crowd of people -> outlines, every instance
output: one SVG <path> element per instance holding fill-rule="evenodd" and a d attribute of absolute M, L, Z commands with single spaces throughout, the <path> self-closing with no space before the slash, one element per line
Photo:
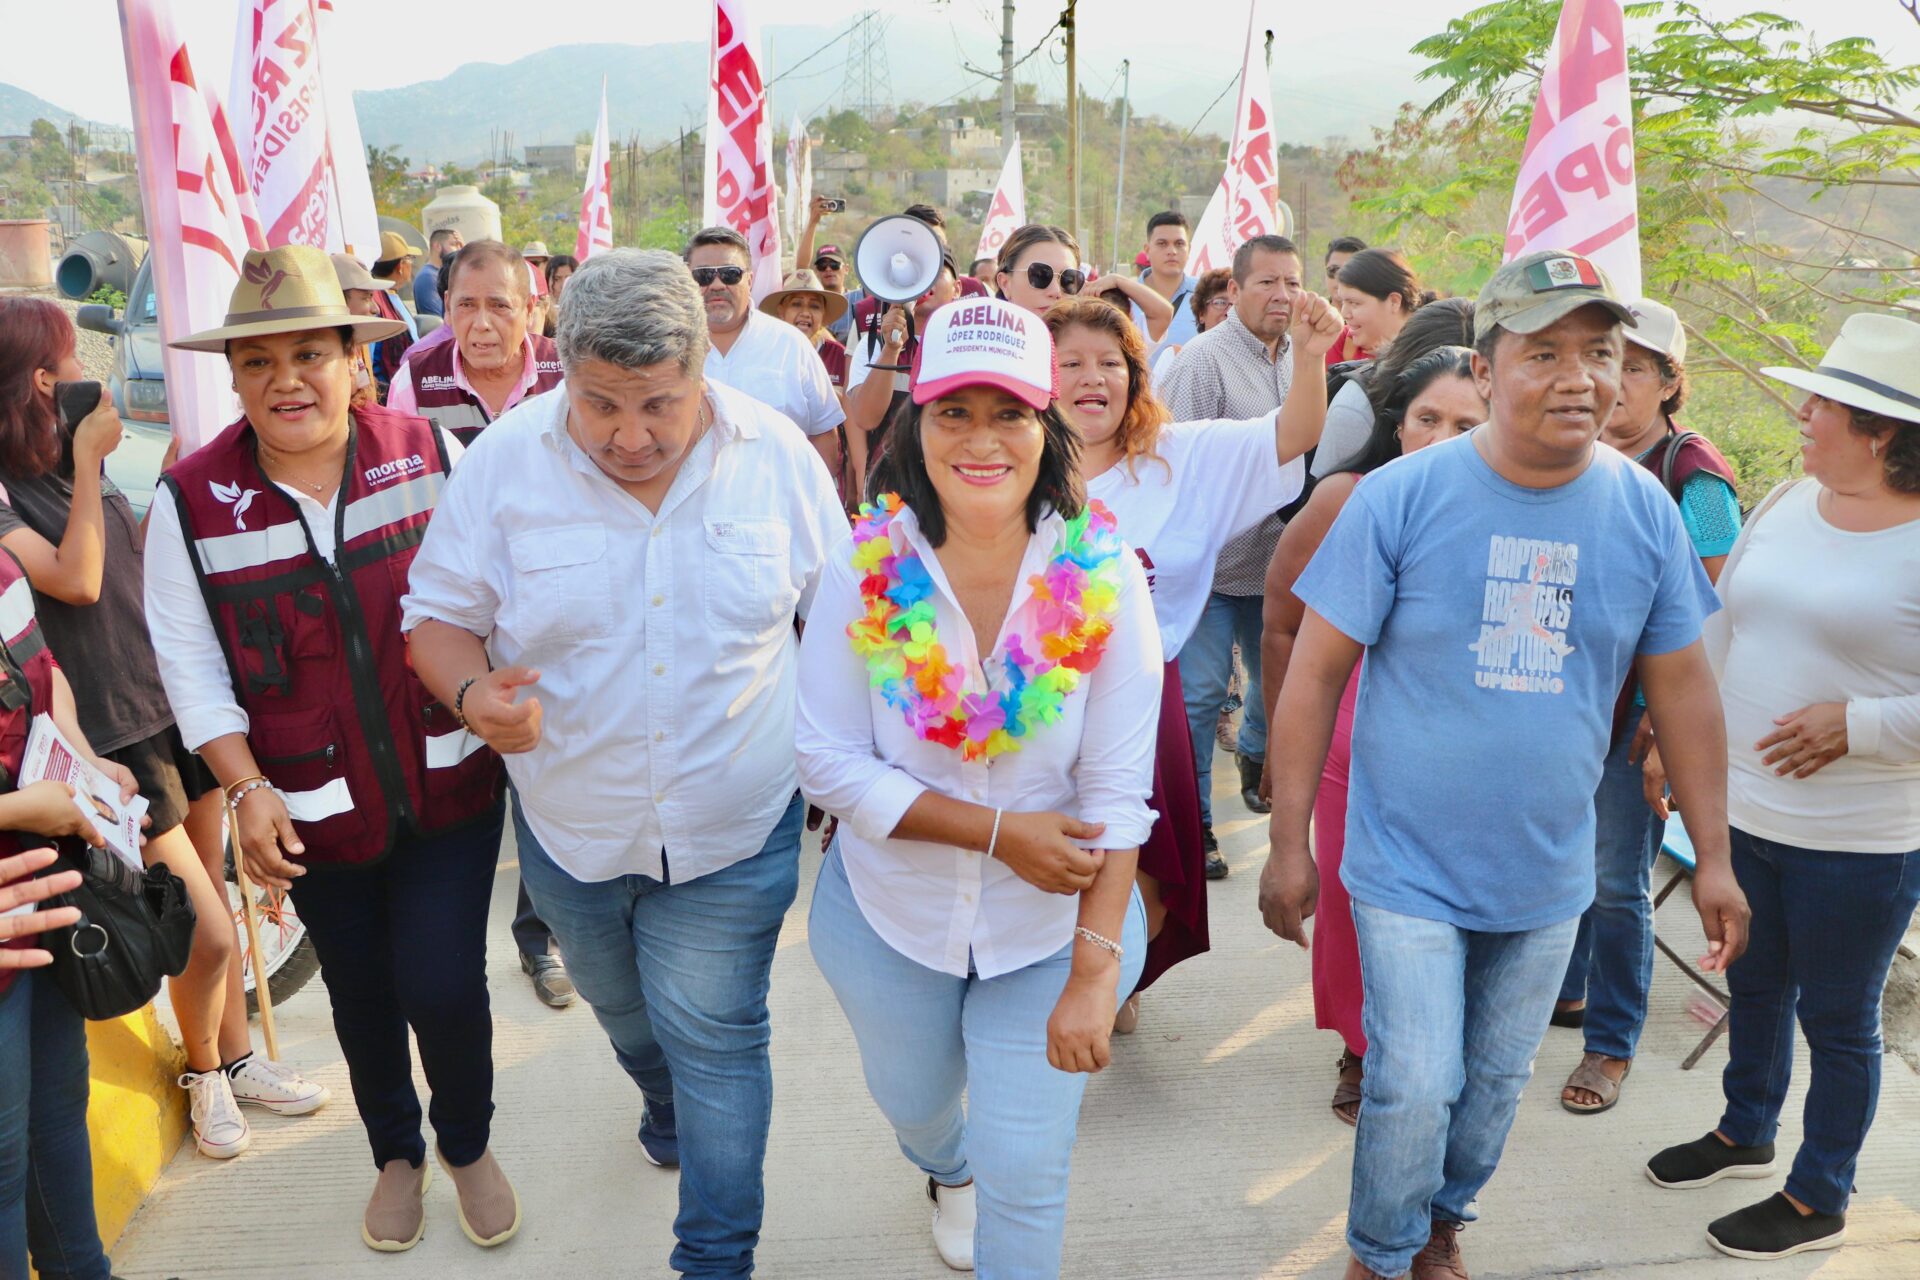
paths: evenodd
<path fill-rule="evenodd" d="M 1499 266 L 1477 298 L 1436 298 L 1400 252 L 1336 237 L 1309 288 L 1306 254 L 1280 235 L 1243 242 L 1228 269 L 1189 275 L 1190 226 L 1172 210 L 1149 219 L 1137 272 L 1092 270 L 1067 230 L 1035 223 L 961 273 L 937 209 L 908 208 L 944 248 L 930 288 L 902 303 L 862 293 L 815 200 L 792 273 L 756 306 L 749 244 L 729 227 L 700 229 L 679 253 L 614 249 L 585 261 L 435 229 L 424 262 L 396 235 L 370 269 L 299 245 L 250 252 L 226 324 L 174 343 L 225 358 L 243 416 L 167 467 L 144 520 L 101 473 L 122 429 L 110 397 L 75 424 L 59 417 L 55 385 L 84 378 L 66 314 L 44 301 L 0 300 L 0 828 L 0 1271 L 104 1280 L 85 1134 L 86 1042 L 34 939 L 76 919 L 47 840 L 102 839 L 57 783 L 12 789 L 30 717 L 47 713 L 105 774 L 151 802 L 146 857 L 182 878 L 199 914 L 190 964 L 172 984 L 198 1150 L 225 1159 L 248 1147 L 247 1104 L 297 1116 L 329 1103 L 326 1088 L 252 1050 L 225 882 L 223 814 L 252 880 L 290 895 L 313 940 L 376 1176 L 358 1230 L 372 1250 L 407 1251 L 427 1230 L 427 1122 L 474 1245 L 510 1241 L 527 1209 L 491 1144 L 495 1088 L 485 938 L 506 825 L 521 868 L 512 937 L 543 1002 L 586 1001 L 641 1095 L 637 1141 L 649 1162 L 680 1169 L 672 1269 L 690 1277 L 752 1274 L 773 1089 L 767 997 L 776 940 L 799 887 L 804 829 L 825 827 L 807 938 L 857 1044 L 869 1091 L 930 1201 L 932 1249 L 947 1266 L 1002 1280 L 1060 1273 L 1078 1109 L 1156 979 L 1209 951 L 1208 882 L 1229 873 L 1214 833 L 1215 749 L 1232 753 L 1243 807 L 1271 818 L 1259 910 L 1276 936 L 1310 948 L 1315 1023 L 1340 1037 L 1330 1108 L 1355 1131 L 1347 1276 L 1466 1280 L 1461 1243 L 1550 1025 L 1584 1028 L 1561 1105 L 1590 1116 L 1618 1105 L 1647 1015 L 1653 948 L 1650 872 L 1676 808 L 1694 847 L 1693 902 L 1732 1003 L 1724 1113 L 1704 1137 L 1650 1154 L 1645 1175 L 1662 1189 L 1772 1176 L 1797 1024 L 1812 1052 L 1803 1138 L 1781 1192 L 1706 1227 L 1719 1251 L 1757 1259 L 1837 1246 L 1879 1087 L 1879 993 L 1920 893 L 1920 324 L 1869 313 L 1849 318 L 1817 368 L 1766 371 L 1799 391 L 1803 472 L 1743 516 L 1733 466 L 1678 417 L 1688 397 L 1686 325 L 1659 300 L 1623 297 L 1579 254 L 1539 252 Z"/>

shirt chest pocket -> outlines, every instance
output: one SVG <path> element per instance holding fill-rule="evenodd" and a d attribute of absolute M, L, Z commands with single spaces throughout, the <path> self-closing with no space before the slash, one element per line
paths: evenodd
<path fill-rule="evenodd" d="M 758 632 L 790 623 L 799 594 L 791 582 L 790 528 L 785 520 L 762 518 L 712 518 L 704 521 L 705 556 L 702 577 L 707 619 L 711 626 L 725 630 Z"/>
<path fill-rule="evenodd" d="M 613 616 L 605 528 L 596 524 L 535 530 L 511 536 L 507 542 L 513 570 L 512 628 L 529 647 L 553 642 L 602 639 L 612 634 Z"/>

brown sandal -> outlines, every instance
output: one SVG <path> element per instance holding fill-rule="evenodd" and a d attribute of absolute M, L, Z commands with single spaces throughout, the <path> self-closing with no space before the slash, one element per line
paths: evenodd
<path fill-rule="evenodd" d="M 1357 1120 L 1363 1095 L 1361 1084 L 1364 1077 L 1363 1058 L 1347 1049 L 1342 1055 L 1337 1065 L 1339 1080 L 1334 1092 L 1331 1106 L 1336 1117 L 1346 1124 L 1357 1127 Z"/>
<path fill-rule="evenodd" d="M 1588 1051 L 1584 1053 L 1580 1063 L 1570 1075 L 1564 1086 L 1561 1101 L 1563 1108 L 1575 1114 L 1592 1115 L 1611 1109 L 1618 1101 L 1620 1090 L 1632 1067 L 1632 1059 L 1625 1060 L 1626 1069 L 1617 1081 L 1605 1073 L 1601 1064 L 1612 1060 L 1609 1056 Z M 1585 1090 L 1599 1097 L 1602 1101 L 1597 1104 L 1577 1103 L 1565 1095 L 1568 1089 Z"/>

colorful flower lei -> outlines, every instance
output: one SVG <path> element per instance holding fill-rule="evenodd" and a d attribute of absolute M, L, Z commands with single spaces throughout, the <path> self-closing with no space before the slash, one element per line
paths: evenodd
<path fill-rule="evenodd" d="M 855 651 L 866 659 L 871 686 L 901 713 L 920 739 L 959 749 L 967 762 L 1018 750 L 1032 728 L 1058 721 L 1066 698 L 1101 661 L 1118 602 L 1122 548 L 1114 516 L 1096 500 L 1078 516 L 1066 522 L 1060 545 L 1042 572 L 1030 580 L 1037 606 L 1036 654 L 1020 634 L 1008 634 L 1004 647 L 1005 688 L 980 694 L 964 693 L 965 673 L 950 662 L 935 624 L 931 577 L 918 555 L 901 538 L 897 547 L 891 524 L 905 504 L 891 492 L 862 507 L 853 527 L 853 567 L 860 572 L 865 613 L 846 628 Z"/>

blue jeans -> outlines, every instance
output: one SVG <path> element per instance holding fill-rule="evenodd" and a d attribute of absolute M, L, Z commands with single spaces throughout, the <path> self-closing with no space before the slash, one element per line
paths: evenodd
<path fill-rule="evenodd" d="M 60 992 L 46 969 L 20 972 L 0 1000 L 0 1278 L 25 1280 L 29 1255 L 43 1280 L 106 1280 L 111 1271 L 97 1231 L 87 1122 L 89 1067 L 84 1020 Z"/>
<path fill-rule="evenodd" d="M 1211 826 L 1211 776 L 1218 718 L 1227 701 L 1236 641 L 1247 679 L 1237 749 L 1240 754 L 1263 761 L 1268 736 L 1261 693 L 1260 649 L 1264 600 L 1261 596 L 1236 597 L 1215 593 L 1210 596 L 1198 626 L 1179 654 L 1181 682 L 1193 743 L 1203 821 Z"/>
<path fill-rule="evenodd" d="M 486 972 L 486 931 L 504 813 L 498 806 L 485 818 L 431 838 L 402 837 L 385 860 L 367 867 L 314 869 L 294 880 L 290 895 L 315 945 L 339 1043 L 348 1065 L 354 1098 L 377 1167 L 399 1158 L 419 1167 L 425 1157 L 421 1106 L 413 1080 L 411 1046 L 417 1042 L 431 1097 L 428 1113 L 440 1152 L 455 1168 L 469 1165 L 487 1153 L 493 1109 L 492 1022 Z"/>
<path fill-rule="evenodd" d="M 1774 843 L 1734 828 L 1730 831 L 1733 869 L 1752 911 L 1748 949 L 1727 973 L 1732 1002 L 1729 1032 L 1730 1059 L 1722 1078 L 1727 1107 L 1717 1129 L 1735 1144 L 1749 1146 L 1774 1140 L 1793 1068 L 1795 1011 L 1809 1047 L 1811 1075 L 1803 1114 L 1803 1137 L 1784 1190 L 1820 1213 L 1843 1214 L 1848 1204 L 1858 1155 L 1876 1111 L 1882 1068 L 1881 1003 L 1892 958 L 1920 899 L 1920 850 L 1902 854 L 1817 851 Z"/>
<path fill-rule="evenodd" d="M 1072 945 L 1026 968 L 988 979 L 937 972 L 900 955 L 874 932 L 855 901 L 836 846 L 820 870 L 809 918 L 810 949 L 856 1034 L 869 1091 L 894 1129 L 903 1154 L 943 1186 L 977 1183 L 975 1265 L 981 1280 L 1050 1280 L 1060 1273 L 1070 1161 L 1086 1074 L 1059 1072 L 1046 1059 L 1047 1023 L 1069 975 Z M 1146 946 L 1144 908 L 1134 892 L 1121 939 L 1124 955 L 1117 981 L 1118 999 L 1130 994 L 1143 968 Z"/>
<path fill-rule="evenodd" d="M 1587 1000 L 1584 1049 L 1614 1058 L 1632 1059 L 1646 1017 L 1655 950 L 1650 875 L 1664 837 L 1665 824 L 1644 801 L 1641 768 L 1627 759 L 1639 715 L 1627 719 L 1620 741 L 1607 756 L 1595 797 L 1595 900 L 1582 919 L 1559 997 L 1563 1001 Z"/>
<path fill-rule="evenodd" d="M 1363 1263 L 1383 1275 L 1399 1276 L 1429 1239 L 1433 1220 L 1467 1222 L 1475 1217 L 1468 1207 L 1495 1170 L 1552 1011 L 1556 990 L 1577 929 L 1577 920 L 1511 933 L 1476 932 L 1367 905 L 1356 899 L 1351 904 L 1359 943 L 1365 1000 L 1362 1024 L 1368 1041 L 1352 1176 L 1347 1242 Z"/>
<path fill-rule="evenodd" d="M 764 1210 L 763 1169 L 772 1104 L 767 993 L 778 932 L 797 891 L 798 853 L 804 808 L 797 794 L 758 852 L 707 876 L 676 882 L 635 874 L 600 882 L 580 882 L 554 863 L 531 832 L 515 796 L 514 818 L 523 882 L 566 957 L 571 978 L 609 1037 L 617 1058 L 651 1102 L 674 1104 L 682 1158 L 672 1268 L 691 1277 L 749 1277 Z"/>

